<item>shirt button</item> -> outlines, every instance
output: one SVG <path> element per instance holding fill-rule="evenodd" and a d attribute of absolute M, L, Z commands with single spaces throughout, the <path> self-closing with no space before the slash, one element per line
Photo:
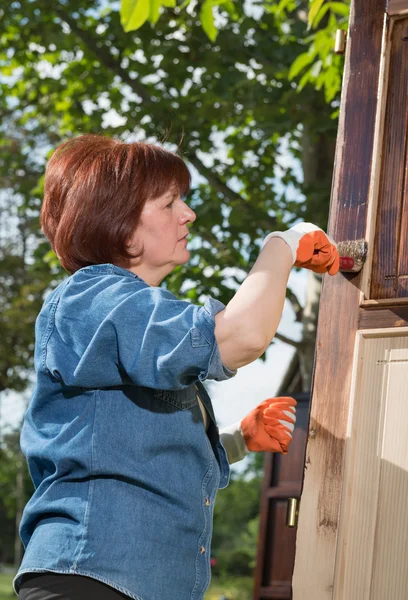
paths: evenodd
<path fill-rule="evenodd" d="M 205 505 L 208 506 L 210 506 L 211 503 L 209 498 L 207 497 L 205 501 Z"/>
<path fill-rule="evenodd" d="M 205 552 L 205 547 L 203 546 L 201 546 L 200 551 L 201 554 L 204 554 Z"/>

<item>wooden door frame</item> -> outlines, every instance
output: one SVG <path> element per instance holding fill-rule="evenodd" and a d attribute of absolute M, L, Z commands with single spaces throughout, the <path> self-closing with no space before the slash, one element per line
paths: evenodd
<path fill-rule="evenodd" d="M 387 10 L 388 15 L 393 16 L 404 16 L 408 15 L 408 0 L 389 0 Z"/>
<path fill-rule="evenodd" d="M 293 600 L 330 600 L 333 595 L 336 549 L 344 463 L 344 454 L 347 429 L 356 333 L 359 328 L 360 311 L 369 309 L 360 309 L 362 298 L 362 285 L 368 286 L 366 272 L 369 268 L 370 255 L 363 274 L 344 274 L 333 277 L 325 276 L 322 288 L 316 346 L 316 356 L 302 498 L 301 499 L 293 587 Z M 386 65 L 383 52 L 385 24 L 389 22 L 386 0 L 352 0 L 333 182 L 328 232 L 335 240 L 371 239 L 375 230 L 375 210 L 368 213 L 369 203 L 375 203 L 378 192 L 377 154 L 374 150 L 381 135 L 382 117 L 377 93 Z M 366 328 L 373 326 L 369 317 Z"/>
<path fill-rule="evenodd" d="M 276 556 L 268 548 L 270 540 L 271 525 L 276 518 L 271 512 L 271 500 L 285 499 L 289 497 L 300 498 L 300 493 L 302 476 L 301 472 L 306 443 L 307 429 L 307 419 L 310 403 L 310 393 L 304 392 L 294 392 L 291 386 L 278 388 L 277 394 L 281 396 L 291 396 L 297 400 L 298 406 L 298 416 L 300 415 L 299 410 L 303 405 L 305 413 L 303 419 L 298 419 L 298 423 L 303 422 L 301 439 L 302 456 L 295 456 L 300 465 L 299 475 L 296 479 L 285 486 L 284 495 L 281 496 L 282 488 L 278 489 L 272 483 L 274 471 L 279 467 L 279 463 L 293 460 L 292 445 L 288 456 L 284 456 L 274 453 L 265 453 L 264 460 L 264 474 L 261 492 L 260 511 L 260 520 L 257 549 L 256 567 L 254 575 L 254 583 L 253 600 L 263 600 L 267 598 L 291 598 L 291 574 L 287 579 L 282 577 L 278 582 L 271 582 L 269 575 Z M 295 541 L 292 537 L 292 530 L 287 529 L 287 532 L 291 531 L 287 536 L 276 538 L 276 533 L 272 534 L 285 550 L 285 561 L 291 560 L 291 570 L 293 570 L 293 562 L 295 550 Z M 298 426 L 295 438 L 300 434 Z M 299 444 L 297 444 L 296 452 L 299 452 Z M 297 361 L 295 361 L 297 370 L 298 368 Z"/>

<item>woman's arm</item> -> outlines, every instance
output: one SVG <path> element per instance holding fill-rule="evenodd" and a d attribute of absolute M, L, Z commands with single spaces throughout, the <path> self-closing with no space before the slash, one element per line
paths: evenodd
<path fill-rule="evenodd" d="M 339 257 L 336 245 L 320 228 L 311 223 L 300 223 L 284 232 L 272 232 L 265 239 L 259 256 L 249 274 L 225 309 L 219 312 L 215 318 L 215 335 L 220 351 L 221 360 L 225 366 L 233 370 L 252 362 L 262 355 L 274 337 L 282 314 L 286 292 L 286 287 L 290 271 L 292 265 L 305 268 L 318 273 L 328 273 L 335 276 L 339 269 Z"/>
<path fill-rule="evenodd" d="M 261 356 L 269 345 L 275 334 L 281 318 L 286 294 L 286 288 L 293 261 L 292 251 L 285 241 L 275 237 L 267 241 L 254 265 L 236 293 L 225 309 L 219 312 L 215 317 L 215 334 L 219 348 L 222 361 L 227 368 L 234 370 L 252 362 Z"/>

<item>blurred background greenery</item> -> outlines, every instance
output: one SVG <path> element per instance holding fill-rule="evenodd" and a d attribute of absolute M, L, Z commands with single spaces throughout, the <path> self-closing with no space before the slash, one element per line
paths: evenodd
<path fill-rule="evenodd" d="M 272 230 L 287 228 L 299 220 L 310 220 L 325 228 L 327 220 L 344 57 L 333 54 L 334 30 L 347 27 L 349 3 L 320 0 L 241 1 L 213 0 L 159 1 L 139 0 L 145 15 L 135 29 L 124 32 L 120 17 L 120 2 L 104 0 L 57 0 L 51 4 L 46 0 L 6 0 L 0 8 L 0 311 L 0 565 L 0 600 L 8 597 L 12 572 L 20 562 L 23 550 L 16 534 L 24 505 L 32 492 L 32 484 L 18 444 L 19 428 L 2 428 L 1 401 L 11 391 L 27 401 L 33 382 L 34 323 L 46 294 L 66 277 L 39 226 L 44 166 L 53 148 L 71 136 L 87 132 L 101 133 L 127 141 L 148 140 L 179 150 L 193 173 L 193 187 L 188 202 L 198 215 L 192 231 L 194 255 L 188 264 L 175 268 L 162 285 L 197 304 L 208 294 L 227 304 L 257 257 L 263 237 Z M 230 486 L 219 493 L 215 511 L 213 546 L 213 582 L 206 599 L 248 600 L 251 596 L 258 530 L 262 455 L 253 456 L 244 472 L 234 473 Z M 288 287 L 287 300 L 304 332 L 300 343 L 278 335 L 281 340 L 296 347 L 302 367 L 304 391 L 309 389 L 315 339 L 316 305 L 306 315 L 295 293 Z"/>

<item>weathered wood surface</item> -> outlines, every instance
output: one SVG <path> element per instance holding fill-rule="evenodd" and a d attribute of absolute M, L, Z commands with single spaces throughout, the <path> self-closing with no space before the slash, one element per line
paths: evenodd
<path fill-rule="evenodd" d="M 359 320 L 360 275 L 339 275 L 332 278 L 325 276 L 321 297 L 312 400 L 303 492 L 301 502 L 293 583 L 293 600 L 327 600 L 332 598 L 333 591 L 339 507 L 340 503 L 344 449 L 347 425 L 355 335 Z M 352 3 L 337 146 L 328 232 L 335 239 L 360 239 L 364 237 L 371 172 L 373 145 L 376 116 L 382 37 L 386 0 L 356 0 Z"/>
<path fill-rule="evenodd" d="M 395 16 L 408 14 L 408 0 L 389 0 L 388 5 L 387 11 L 389 15 Z"/>
<path fill-rule="evenodd" d="M 361 307 L 366 308 L 377 308 L 382 307 L 386 308 L 388 307 L 397 306 L 408 305 L 408 300 L 407 296 L 402 298 L 380 299 L 373 299 L 363 300 L 360 305 Z"/>
<path fill-rule="evenodd" d="M 390 46 L 390 60 L 388 89 L 382 149 L 382 162 L 378 209 L 371 283 L 370 298 L 379 299 L 408 297 L 408 218 L 407 141 L 408 111 L 408 18 L 394 22 Z"/>
<path fill-rule="evenodd" d="M 396 306 L 384 308 L 370 309 L 360 309 L 359 325 L 358 326 L 360 330 L 367 329 L 388 328 L 392 327 L 395 328 L 408 327 L 408 306 L 404 306 Z"/>

